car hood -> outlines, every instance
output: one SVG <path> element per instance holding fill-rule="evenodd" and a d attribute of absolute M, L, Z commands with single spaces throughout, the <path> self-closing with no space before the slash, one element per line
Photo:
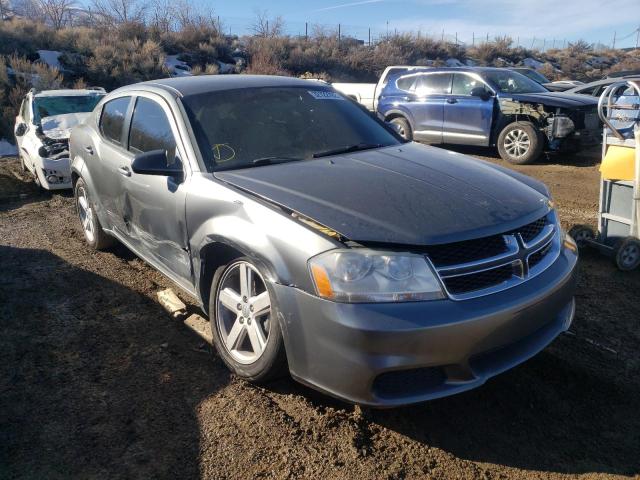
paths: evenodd
<path fill-rule="evenodd" d="M 599 103 L 597 99 L 589 96 L 562 92 L 545 92 L 541 93 L 515 94 L 501 94 L 500 99 L 510 99 L 528 103 L 537 103 L 552 107 L 570 108 L 589 107 L 595 107 Z"/>
<path fill-rule="evenodd" d="M 542 192 L 545 187 L 535 181 L 525 182 L 488 163 L 434 147 L 409 143 L 403 145 L 317 159 L 215 173 L 216 178 L 309 218 L 336 231 L 348 239 L 363 243 L 380 243 L 424 246 L 465 240 L 506 232 L 535 220 L 549 211 L 548 199 Z"/>
<path fill-rule="evenodd" d="M 81 123 L 89 116 L 91 112 L 82 112 L 80 113 L 72 113 L 49 116 L 41 119 L 41 123 L 43 134 L 52 139 L 69 139 L 71 128 Z"/>

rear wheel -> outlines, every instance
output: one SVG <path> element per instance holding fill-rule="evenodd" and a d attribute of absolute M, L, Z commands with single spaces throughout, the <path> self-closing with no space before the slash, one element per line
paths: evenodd
<path fill-rule="evenodd" d="M 101 250 L 105 249 L 113 244 L 113 238 L 106 234 L 103 230 L 96 214 L 94 205 L 91 199 L 87 185 L 81 177 L 76 183 L 74 190 L 77 212 L 80 219 L 85 239 L 89 246 L 96 250 Z"/>
<path fill-rule="evenodd" d="M 286 373 L 286 361 L 283 340 L 274 303 L 274 296 L 259 269 L 248 258 L 243 257 L 217 269 L 214 276 L 209 307 L 211 332 L 217 352 L 230 370 L 244 379 L 257 383 L 263 382 Z"/>
<path fill-rule="evenodd" d="M 617 268 L 623 271 L 628 271 L 636 269 L 640 266 L 640 240 L 632 237 L 628 237 L 618 241 L 614 248 L 614 258 Z"/>
<path fill-rule="evenodd" d="M 408 121 L 403 117 L 395 117 L 388 122 L 397 126 L 397 132 L 400 136 L 406 140 L 411 141 L 413 138 L 413 133 L 410 125 Z"/>
<path fill-rule="evenodd" d="M 531 122 L 521 121 L 523 122 L 514 122 L 506 126 L 500 133 L 498 139 L 498 151 L 502 159 L 514 164 L 527 164 L 532 163 L 538 159 L 542 153 L 544 145 L 544 141 L 541 134 Z"/>

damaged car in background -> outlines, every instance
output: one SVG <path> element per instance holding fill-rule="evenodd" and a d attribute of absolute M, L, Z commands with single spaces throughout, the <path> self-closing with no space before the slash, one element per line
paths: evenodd
<path fill-rule="evenodd" d="M 381 119 L 393 123 L 404 138 L 432 143 L 495 146 L 503 159 L 513 164 L 525 164 L 534 162 L 546 151 L 574 152 L 599 144 L 601 131 L 597 111 L 597 99 L 558 92 L 550 92 L 541 85 L 517 72 L 506 69 L 483 67 L 435 68 L 425 71 L 401 75 L 389 80 L 378 101 L 377 112 Z"/>
<path fill-rule="evenodd" d="M 117 239 L 201 302 L 218 356 L 238 377 L 258 383 L 289 372 L 295 379 L 336 397 L 366 405 L 398 406 L 466 391 L 537 354 L 573 322 L 577 248 L 561 228 L 548 189 L 542 183 L 508 169 L 441 149 L 404 141 L 394 130 L 324 83 L 283 77 L 242 75 L 185 77 L 151 81 L 120 88 L 103 99 L 86 122 L 73 129 L 71 137 L 72 174 L 78 215 L 88 245 L 101 250 Z"/>
<path fill-rule="evenodd" d="M 77 89 L 37 91 L 33 88 L 23 99 L 15 124 L 14 132 L 22 169 L 31 173 L 37 185 L 47 190 L 71 188 L 71 177 L 68 141 L 71 128 L 84 120 L 106 93 L 101 87 L 94 89 Z"/>

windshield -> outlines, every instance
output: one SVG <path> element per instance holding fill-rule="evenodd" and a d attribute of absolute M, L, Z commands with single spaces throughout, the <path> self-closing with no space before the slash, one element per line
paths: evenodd
<path fill-rule="evenodd" d="M 91 112 L 104 95 L 91 94 L 93 95 L 86 95 L 39 97 L 34 97 L 34 122 L 39 123 L 42 118 L 57 115 L 73 113 Z"/>
<path fill-rule="evenodd" d="M 545 83 L 550 83 L 548 79 L 537 71 L 528 69 L 522 69 L 520 70 L 513 70 L 515 71 L 522 74 L 538 83 L 544 84 Z"/>
<path fill-rule="evenodd" d="M 508 70 L 483 71 L 481 75 L 485 81 L 491 85 L 497 92 L 504 93 L 541 93 L 549 91 L 538 83 L 517 72 Z"/>
<path fill-rule="evenodd" d="M 311 87 L 276 87 L 250 88 L 210 92 L 185 97 L 183 101 L 204 161 L 208 171 L 236 169 L 286 161 L 296 161 L 363 149 L 400 144 L 400 140 L 359 106 L 331 89 Z"/>

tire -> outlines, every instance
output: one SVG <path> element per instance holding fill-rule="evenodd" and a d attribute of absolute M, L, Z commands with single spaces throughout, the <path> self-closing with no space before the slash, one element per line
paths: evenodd
<path fill-rule="evenodd" d="M 523 165 L 533 163 L 539 158 L 542 153 L 544 145 L 544 140 L 541 134 L 531 122 L 524 121 L 510 123 L 501 131 L 498 137 L 497 147 L 501 158 L 513 164 Z"/>
<path fill-rule="evenodd" d="M 626 237 L 626 238 L 619 240 L 614 247 L 614 260 L 618 269 L 622 271 L 630 271 L 640 267 L 640 240 L 633 237 Z"/>
<path fill-rule="evenodd" d="M 95 207 L 86 184 L 82 178 L 79 178 L 75 184 L 74 193 L 76 208 L 81 224 L 85 239 L 88 245 L 95 250 L 103 250 L 113 245 L 114 239 L 103 231 L 100 223 L 95 211 Z"/>
<path fill-rule="evenodd" d="M 595 240 L 596 236 L 594 230 L 590 226 L 586 225 L 575 225 L 570 229 L 568 233 L 574 240 L 579 248 L 582 249 L 588 246 L 588 240 Z"/>
<path fill-rule="evenodd" d="M 395 117 L 388 122 L 392 124 L 397 125 L 398 131 L 397 133 L 403 138 L 409 141 L 413 140 L 413 134 L 411 126 L 406 118 L 402 117 Z"/>
<path fill-rule="evenodd" d="M 209 305 L 210 327 L 214 345 L 219 356 L 233 373 L 245 380 L 259 384 L 287 374 L 288 372 L 282 332 L 278 321 L 277 309 L 274 301 L 275 297 L 270 285 L 259 270 L 248 257 L 241 257 L 217 269 L 213 277 Z M 246 287 L 241 287 L 243 275 L 250 278 Z M 262 305 L 259 311 L 254 310 L 254 305 Z M 251 299 L 262 298 L 254 303 Z"/>

